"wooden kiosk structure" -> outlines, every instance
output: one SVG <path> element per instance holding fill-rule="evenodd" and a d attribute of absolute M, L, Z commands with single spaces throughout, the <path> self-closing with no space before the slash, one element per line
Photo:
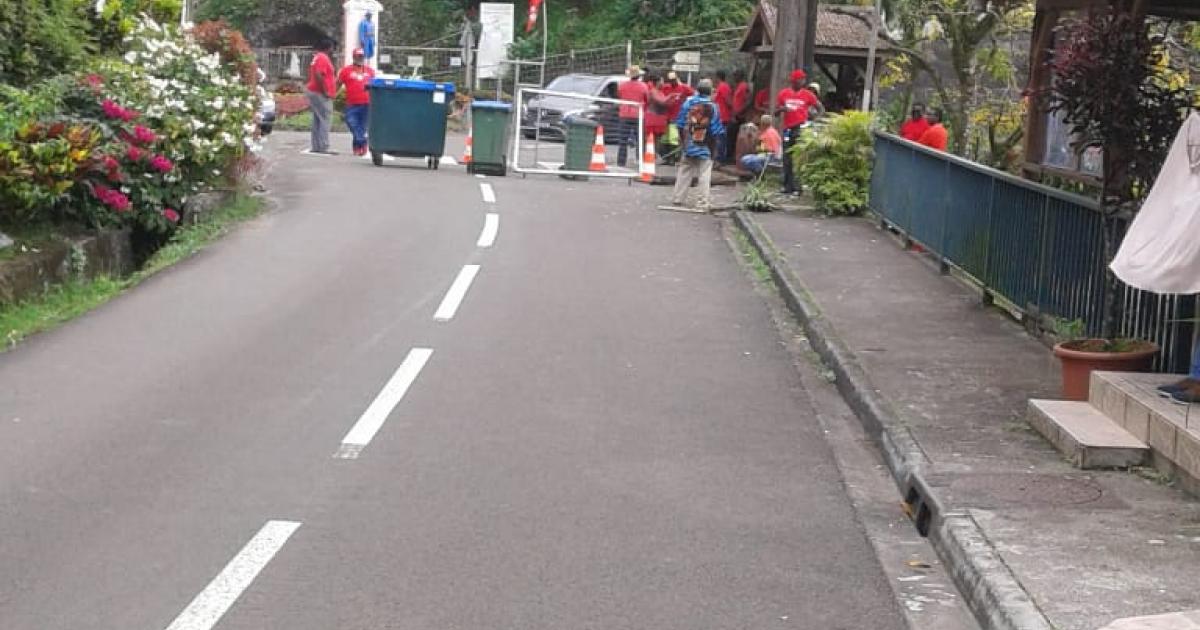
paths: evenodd
<path fill-rule="evenodd" d="M 823 94 L 819 95 L 832 109 L 857 108 L 860 103 L 866 73 L 874 11 L 872 7 L 819 5 L 815 37 L 815 68 L 808 68 L 809 80 L 820 83 Z M 754 13 L 739 50 L 753 55 L 754 65 L 751 77 L 770 76 L 769 69 L 773 64 L 779 19 L 777 3 L 773 0 L 760 0 Z M 896 53 L 885 36 L 880 35 L 877 40 L 877 57 L 884 60 Z M 875 70 L 876 78 L 885 64 L 877 60 Z"/>

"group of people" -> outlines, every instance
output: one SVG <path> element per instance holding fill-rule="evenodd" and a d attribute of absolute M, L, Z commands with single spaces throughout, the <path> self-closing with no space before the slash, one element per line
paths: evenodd
<path fill-rule="evenodd" d="M 742 125 L 755 125 L 754 147 L 737 161 L 747 171 L 758 175 L 774 164 L 782 167 L 785 194 L 799 194 L 789 150 L 797 142 L 812 116 L 825 113 L 816 86 L 805 83 L 808 75 L 801 69 L 790 74 L 790 84 L 777 93 L 772 111 L 768 89 L 760 89 L 753 98 L 743 70 L 734 71 L 731 76 L 721 70 L 699 81 L 695 89 L 680 81 L 675 71 L 668 73 L 665 79 L 634 66 L 628 72 L 629 78 L 618 85 L 618 98 L 632 103 L 619 108 L 618 166 L 627 164 L 629 148 L 638 146 L 639 110 L 644 110 L 644 133 L 647 138 L 654 137 L 658 152 L 667 164 L 677 164 L 676 184 L 672 204 L 683 207 L 692 180 L 699 182 L 697 208 L 707 208 L 710 202 L 709 190 L 714 163 L 734 164 L 737 159 L 737 139 Z M 775 116 L 780 117 L 780 132 L 775 123 Z"/>
<path fill-rule="evenodd" d="M 330 55 L 334 45 L 332 40 L 325 39 L 317 44 L 309 70 L 306 92 L 313 118 L 310 151 L 316 154 L 337 154 L 331 149 L 329 138 L 332 123 L 333 103 L 338 91 L 338 86 L 344 86 L 346 102 L 344 118 L 353 138 L 352 150 L 355 156 L 365 155 L 368 151 L 367 134 L 370 104 L 368 86 L 376 74 L 366 62 L 367 54 L 361 47 L 352 51 L 352 63 L 335 72 Z"/>
<path fill-rule="evenodd" d="M 904 139 L 920 144 L 939 151 L 946 151 L 948 144 L 948 131 L 942 123 L 942 114 L 940 110 L 934 109 L 926 110 L 923 104 L 918 103 L 913 105 L 909 118 L 901 125 L 900 134 Z"/>

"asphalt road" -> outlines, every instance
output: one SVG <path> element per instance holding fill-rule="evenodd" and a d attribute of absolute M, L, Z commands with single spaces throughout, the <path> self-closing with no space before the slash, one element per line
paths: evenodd
<path fill-rule="evenodd" d="M 402 159 L 374 169 L 368 161 L 298 155 L 295 135 L 275 138 L 270 185 L 279 207 L 208 250 L 87 316 L 0 356 L 0 627 L 4 630 L 188 630 L 703 629 L 786 628 L 891 630 L 905 627 L 898 602 L 853 508 L 821 425 L 807 414 L 806 392 L 767 312 L 711 218 L 652 210 L 664 190 L 606 182 L 567 182 L 554 178 L 476 178 L 451 165 L 434 172 Z M 459 304 L 446 296 L 464 267 L 479 265 Z M 488 213 L 497 215 L 495 242 L 486 248 Z"/>

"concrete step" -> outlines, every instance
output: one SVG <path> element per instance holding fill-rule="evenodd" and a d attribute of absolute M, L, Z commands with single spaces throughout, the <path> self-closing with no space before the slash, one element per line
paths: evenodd
<path fill-rule="evenodd" d="M 1147 445 L 1089 403 L 1083 402 L 1033 399 L 1029 401 L 1028 421 L 1076 466 L 1082 469 L 1109 468 L 1125 468 L 1144 464 L 1149 460 L 1150 450 Z"/>
<path fill-rule="evenodd" d="M 1200 404 L 1179 405 L 1159 395 L 1155 387 L 1179 380 L 1180 375 L 1138 373 L 1092 372 L 1089 396 L 1093 406 L 1152 448 L 1154 467 L 1178 480 L 1182 488 L 1193 495 L 1200 496 Z"/>
<path fill-rule="evenodd" d="M 1121 619 L 1101 629 L 1102 630 L 1200 630 L 1200 610 L 1141 617 Z"/>

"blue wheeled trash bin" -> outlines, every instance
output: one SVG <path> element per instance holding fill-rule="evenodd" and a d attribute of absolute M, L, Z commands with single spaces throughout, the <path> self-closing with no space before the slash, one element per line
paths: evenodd
<path fill-rule="evenodd" d="M 425 158 L 427 167 L 437 169 L 445 149 L 447 113 L 456 93 L 454 84 L 381 77 L 373 80 L 368 86 L 370 97 L 370 113 L 368 143 L 373 163 L 377 166 L 382 166 L 383 155 L 402 157 Z"/>

